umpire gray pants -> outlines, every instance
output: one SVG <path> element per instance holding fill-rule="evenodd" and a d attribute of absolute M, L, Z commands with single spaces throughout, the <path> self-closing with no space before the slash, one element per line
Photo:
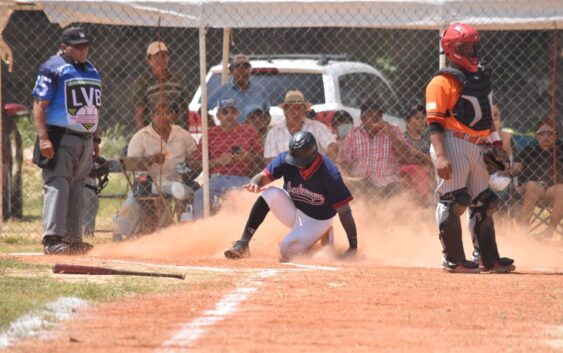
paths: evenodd
<path fill-rule="evenodd" d="M 64 134 L 56 154 L 56 163 L 54 169 L 43 169 L 44 192 L 43 225 L 44 229 L 43 236 L 52 235 L 58 235 L 69 241 L 82 241 L 82 223 L 83 191 L 85 179 L 92 167 L 93 142 L 91 138 L 87 139 L 72 135 Z"/>

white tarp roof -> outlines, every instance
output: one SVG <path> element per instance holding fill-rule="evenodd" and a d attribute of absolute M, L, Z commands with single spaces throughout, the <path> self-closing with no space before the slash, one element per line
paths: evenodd
<path fill-rule="evenodd" d="M 321 0 L 179 0 L 175 1 L 157 0 L 120 1 L 80 0 L 15 0 L 19 4 L 32 2 L 41 5 L 51 22 L 58 23 L 63 27 L 73 22 L 142 26 L 156 26 L 160 17 L 161 26 L 170 27 L 196 27 L 205 26 L 219 28 L 227 27 L 236 28 L 261 27 L 359 27 L 437 29 L 453 21 L 461 21 L 472 24 L 481 29 L 551 29 L 563 27 L 563 0 Z"/>

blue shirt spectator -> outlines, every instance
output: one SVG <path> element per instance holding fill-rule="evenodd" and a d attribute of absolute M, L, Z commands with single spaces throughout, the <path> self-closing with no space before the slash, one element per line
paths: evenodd
<path fill-rule="evenodd" d="M 268 94 L 263 87 L 250 82 L 251 66 L 248 57 L 244 55 L 236 55 L 233 59 L 229 67 L 232 78 L 230 82 L 222 86 L 215 92 L 211 95 L 208 101 L 208 110 L 213 109 L 217 106 L 217 102 L 224 99 L 234 99 L 237 103 L 237 108 L 240 114 L 237 120 L 240 124 L 245 123 L 248 116 L 254 110 L 256 105 L 260 105 L 265 113 L 269 111 L 270 103 Z"/>

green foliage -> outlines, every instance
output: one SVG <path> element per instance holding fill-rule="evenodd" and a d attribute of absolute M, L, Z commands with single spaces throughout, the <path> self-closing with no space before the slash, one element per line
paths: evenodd
<path fill-rule="evenodd" d="M 103 129 L 100 135 L 102 137 L 102 141 L 100 154 L 107 159 L 113 159 L 121 156 L 124 149 L 128 144 L 131 138 L 131 133 L 126 133 L 127 130 L 125 125 L 118 123 L 110 127 Z"/>
<path fill-rule="evenodd" d="M 23 147 L 24 149 L 33 147 L 35 143 L 37 133 L 32 118 L 21 118 L 17 120 L 16 124 L 17 128 L 20 133 L 22 137 Z"/>

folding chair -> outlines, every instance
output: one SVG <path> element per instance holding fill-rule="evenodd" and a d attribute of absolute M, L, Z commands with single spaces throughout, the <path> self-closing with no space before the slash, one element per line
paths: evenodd
<path fill-rule="evenodd" d="M 167 199 L 160 189 L 158 183 L 153 181 L 153 184 L 156 188 L 157 193 L 153 194 L 149 192 L 149 195 L 136 195 L 135 198 L 140 204 L 142 214 L 140 232 L 142 234 L 152 233 L 157 229 L 173 223 L 173 214 L 169 206 Z M 129 190 L 134 191 L 134 184 L 136 180 L 136 172 L 148 172 L 150 164 L 148 157 L 120 157 L 119 162 L 121 166 L 121 170 L 127 181 Z M 148 204 L 156 206 L 152 210 L 157 212 L 152 212 L 150 207 L 142 207 Z M 160 212 L 165 212 L 164 217 Z"/>
<path fill-rule="evenodd" d="M 543 232 L 548 229 L 550 221 L 552 210 L 552 206 L 549 201 L 545 200 L 540 201 L 536 207 L 529 222 L 530 227 L 529 228 L 529 233 L 535 232 L 535 234 L 539 234 Z M 562 219 L 556 229 L 556 233 L 563 236 L 563 221 Z"/>

